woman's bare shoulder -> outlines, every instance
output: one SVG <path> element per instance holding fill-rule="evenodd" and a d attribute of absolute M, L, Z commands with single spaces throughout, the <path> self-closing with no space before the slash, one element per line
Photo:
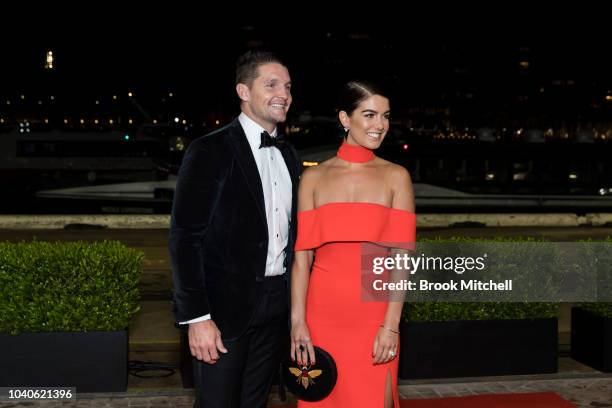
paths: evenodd
<path fill-rule="evenodd" d="M 394 181 L 402 183 L 405 182 L 411 182 L 410 172 L 403 166 L 390 162 L 388 162 L 389 164 L 388 170 L 389 174 Z"/>
<path fill-rule="evenodd" d="M 325 169 L 336 165 L 338 161 L 337 157 L 335 156 L 332 157 L 320 163 L 319 164 L 318 166 L 314 166 L 312 167 L 317 167 Z"/>
<path fill-rule="evenodd" d="M 336 160 L 334 157 L 329 159 L 322 162 L 317 165 L 307 167 L 302 174 L 302 178 L 307 177 L 305 178 L 311 179 L 320 177 L 324 173 L 328 171 L 333 165 Z"/>
<path fill-rule="evenodd" d="M 312 184 L 316 182 L 321 176 L 325 170 L 321 164 L 314 166 L 306 167 L 303 171 L 300 178 L 300 184 Z"/>
<path fill-rule="evenodd" d="M 405 167 L 385 160 L 380 166 L 384 168 L 385 180 L 387 184 L 392 191 L 396 192 L 407 189 L 411 189 L 412 183 L 409 171 Z"/>
<path fill-rule="evenodd" d="M 402 181 L 402 180 L 406 181 L 410 180 L 410 175 L 407 169 L 400 165 L 379 157 L 376 158 L 377 161 L 376 164 L 382 168 L 385 172 L 388 178 L 392 178 L 395 181 Z"/>

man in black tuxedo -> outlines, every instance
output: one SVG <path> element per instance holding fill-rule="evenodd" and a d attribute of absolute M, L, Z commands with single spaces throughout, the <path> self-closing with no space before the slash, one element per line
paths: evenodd
<path fill-rule="evenodd" d="M 173 206 L 169 245 L 174 279 L 174 312 L 177 323 L 188 326 L 189 347 L 194 358 L 194 375 L 196 390 L 196 407 L 219 408 L 237 407 L 252 408 L 265 407 L 272 379 L 279 366 L 281 350 L 288 340 L 289 275 L 296 233 L 296 210 L 297 188 L 301 166 L 296 152 L 278 132 L 277 124 L 284 122 L 292 100 L 290 76 L 286 66 L 272 53 L 251 50 L 238 59 L 236 75 L 236 87 L 242 113 L 227 126 L 193 141 L 186 152 L 179 172 Z"/>

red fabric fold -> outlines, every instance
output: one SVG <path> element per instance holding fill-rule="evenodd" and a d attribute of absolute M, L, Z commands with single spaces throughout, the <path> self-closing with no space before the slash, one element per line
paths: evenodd
<path fill-rule="evenodd" d="M 362 202 L 339 202 L 325 204 L 315 209 L 298 212 L 298 235 L 295 250 L 302 250 L 318 248 L 328 242 L 368 242 L 402 244 L 411 248 L 415 242 L 416 232 L 416 215 L 409 211 L 391 208 L 378 204 Z"/>

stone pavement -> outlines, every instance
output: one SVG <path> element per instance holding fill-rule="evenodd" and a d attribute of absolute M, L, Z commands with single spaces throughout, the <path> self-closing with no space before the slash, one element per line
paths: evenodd
<path fill-rule="evenodd" d="M 497 381 L 481 381 L 437 382 L 399 385 L 400 393 L 403 398 L 428 398 L 458 396 L 478 395 L 490 393 L 518 393 L 551 391 L 556 393 L 581 408 L 604 407 L 612 407 L 612 375 L 573 376 L 573 378 L 551 379 L 537 378 L 542 376 L 520 376 L 533 378 Z M 193 401 L 193 390 L 179 389 L 153 389 L 149 390 L 131 390 L 125 393 L 91 394 L 80 394 L 75 401 L 13 402 L 0 402 L 0 407 L 36 407 L 53 408 L 57 407 L 102 408 L 110 407 L 150 408 L 182 408 L 192 407 Z M 276 395 L 273 391 L 270 398 L 269 408 L 281 404 Z"/>

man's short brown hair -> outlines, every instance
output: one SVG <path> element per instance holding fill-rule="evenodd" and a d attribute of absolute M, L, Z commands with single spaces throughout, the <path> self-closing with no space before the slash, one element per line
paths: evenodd
<path fill-rule="evenodd" d="M 274 53 L 269 51 L 255 50 L 250 50 L 239 57 L 236 63 L 236 76 L 235 81 L 236 85 L 240 83 L 245 84 L 250 87 L 254 79 L 256 79 L 258 75 L 258 70 L 259 66 L 270 63 L 277 63 L 286 67 L 282 60 Z"/>

